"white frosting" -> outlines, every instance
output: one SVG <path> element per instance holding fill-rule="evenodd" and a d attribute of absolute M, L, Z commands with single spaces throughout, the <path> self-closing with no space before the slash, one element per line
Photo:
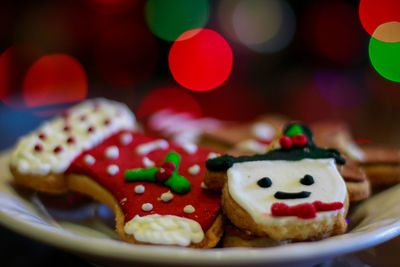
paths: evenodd
<path fill-rule="evenodd" d="M 121 135 L 120 138 L 120 142 L 122 145 L 126 145 L 130 143 L 131 142 L 133 138 L 131 134 L 129 133 L 125 133 Z"/>
<path fill-rule="evenodd" d="M 153 209 L 153 205 L 150 203 L 144 203 L 142 206 L 142 210 L 145 211 L 151 211 Z"/>
<path fill-rule="evenodd" d="M 134 235 L 135 239 L 142 242 L 157 244 L 174 245 L 187 246 L 193 243 L 198 243 L 202 241 L 204 237 L 204 233 L 199 223 L 191 219 L 170 215 L 165 215 L 153 214 L 151 215 L 141 217 L 137 215 L 125 224 L 124 231 L 128 234 Z"/>
<path fill-rule="evenodd" d="M 252 128 L 252 133 L 254 137 L 264 140 L 272 140 L 274 137 L 275 133 L 275 129 L 268 124 L 259 122 L 261 123 L 256 123 Z"/>
<path fill-rule="evenodd" d="M 242 151 L 246 152 L 259 153 L 264 153 L 267 151 L 268 145 L 261 143 L 256 140 L 252 139 L 248 139 L 243 141 L 242 141 L 237 144 L 236 147 Z"/>
<path fill-rule="evenodd" d="M 220 156 L 220 154 L 213 152 L 211 152 L 209 153 L 207 158 L 210 159 L 215 158 Z"/>
<path fill-rule="evenodd" d="M 108 159 L 115 159 L 119 157 L 119 150 L 117 146 L 109 146 L 111 147 L 107 147 L 105 151 L 105 157 Z"/>
<path fill-rule="evenodd" d="M 161 200 L 164 202 L 168 202 L 173 199 L 173 194 L 169 191 L 164 193 L 161 195 Z"/>
<path fill-rule="evenodd" d="M 143 194 L 145 191 L 145 187 L 142 185 L 138 185 L 134 187 L 136 188 L 134 189 L 136 194 Z"/>
<path fill-rule="evenodd" d="M 247 211 L 256 223 L 268 225 L 275 224 L 285 225 L 292 222 L 301 223 L 309 220 L 300 219 L 295 216 L 275 217 L 271 216 L 271 206 L 275 203 L 284 203 L 290 206 L 317 201 L 322 201 L 327 203 L 334 202 L 340 202 L 344 203 L 346 195 L 346 186 L 336 167 L 334 159 L 305 159 L 298 161 L 286 161 L 282 160 L 264 161 L 255 161 L 236 163 L 228 170 L 228 185 L 229 193 L 236 202 Z M 277 199 L 273 196 L 277 191 L 290 192 L 295 192 L 308 191 L 312 193 L 308 198 L 294 199 Z M 316 218 L 311 220 L 331 219 L 333 215 L 341 211 L 331 211 L 329 212 L 318 212 Z M 257 181 L 263 177 L 271 178 L 272 184 L 269 188 L 263 188 L 257 185 Z M 313 176 L 315 183 L 309 186 L 302 185 L 299 180 L 307 174 Z"/>
<path fill-rule="evenodd" d="M 158 139 L 158 140 L 153 141 L 137 146 L 136 151 L 139 155 L 145 155 L 155 150 L 162 149 L 166 149 L 170 146 L 169 145 L 167 141 L 162 139 Z"/>
<path fill-rule="evenodd" d="M 342 134 L 338 134 L 337 136 L 336 134 L 336 142 L 339 150 L 346 154 L 348 156 L 352 159 L 358 161 L 363 161 L 365 157 L 364 152 L 360 149 L 358 145 L 351 141 L 350 138 L 346 138 L 346 135 Z"/>
<path fill-rule="evenodd" d="M 144 167 L 148 168 L 156 166 L 155 165 L 154 161 L 150 160 L 148 157 L 144 157 L 142 161 L 142 162 L 144 166 Z"/>
<path fill-rule="evenodd" d="M 101 142 L 106 138 L 119 131 L 125 129 L 130 130 L 134 129 L 135 119 L 133 114 L 126 105 L 114 101 L 99 99 L 87 100 L 71 108 L 68 112 L 68 118 L 57 117 L 43 124 L 35 131 L 20 139 L 11 156 L 11 165 L 16 168 L 21 173 L 25 174 L 29 173 L 41 175 L 45 175 L 49 173 L 60 173 L 65 171 L 73 160 L 83 151 L 92 148 Z M 54 153 L 53 148 L 61 144 L 63 147 L 63 153 Z M 41 144 L 44 149 L 39 152 L 34 150 L 35 144 Z M 69 137 L 73 137 L 76 141 L 70 144 L 66 144 Z M 47 136 L 43 140 L 38 137 L 41 132 Z M 94 127 L 95 131 L 88 133 L 88 127 Z M 63 131 L 66 124 L 70 127 L 70 131 Z M 82 115 L 86 115 L 85 120 L 81 120 Z M 104 123 L 109 118 L 110 123 Z"/>
<path fill-rule="evenodd" d="M 192 166 L 188 169 L 189 174 L 193 175 L 197 175 L 200 171 L 200 166 L 197 164 L 196 164 Z"/>
<path fill-rule="evenodd" d="M 192 154 L 196 153 L 198 148 L 196 144 L 192 143 L 180 143 L 180 145 L 188 154 Z"/>
<path fill-rule="evenodd" d="M 190 214 L 195 212 L 195 208 L 191 205 L 186 205 L 183 210 L 184 212 L 185 213 Z"/>
<path fill-rule="evenodd" d="M 87 155 L 84 156 L 84 162 L 89 165 L 93 165 L 94 164 L 96 160 L 95 159 L 92 155 L 87 154 Z"/>
<path fill-rule="evenodd" d="M 109 165 L 107 169 L 107 173 L 112 176 L 113 176 L 119 172 L 119 167 L 117 165 L 113 164 L 111 165 Z"/>

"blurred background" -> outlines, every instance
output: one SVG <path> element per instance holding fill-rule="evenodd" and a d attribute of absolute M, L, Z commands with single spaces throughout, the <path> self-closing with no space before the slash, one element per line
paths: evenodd
<path fill-rule="evenodd" d="M 140 119 L 162 108 L 172 108 L 178 111 L 188 111 L 200 117 L 205 116 L 228 120 L 245 121 L 265 113 L 281 113 L 306 123 L 326 119 L 337 119 L 349 122 L 356 137 L 382 143 L 399 145 L 400 119 L 400 0 L 345 0 L 323 1 L 267 0 L 224 0 L 218 1 L 196 0 L 135 0 L 71 0 L 67 1 L 1 1 L 0 6 L 0 150 L 12 146 L 18 137 L 38 126 L 41 121 L 83 99 L 100 96 L 118 100 L 127 103 Z"/>

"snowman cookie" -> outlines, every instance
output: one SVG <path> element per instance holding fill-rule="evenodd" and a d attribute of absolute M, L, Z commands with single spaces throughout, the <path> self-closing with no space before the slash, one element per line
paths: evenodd
<path fill-rule="evenodd" d="M 348 207 L 348 197 L 345 183 L 336 166 L 346 163 L 337 150 L 319 148 L 313 143 L 312 133 L 308 127 L 298 124 L 292 124 L 285 127 L 284 134 L 279 140 L 280 147 L 263 154 L 251 156 L 234 157 L 227 155 L 209 160 L 205 163 L 208 170 L 205 177 L 207 181 L 218 180 L 226 181 L 223 186 L 222 193 L 222 208 L 229 220 L 238 228 L 260 237 L 268 237 L 277 241 L 286 240 L 305 240 L 318 239 L 332 235 L 344 233 L 347 225 L 345 219 Z"/>

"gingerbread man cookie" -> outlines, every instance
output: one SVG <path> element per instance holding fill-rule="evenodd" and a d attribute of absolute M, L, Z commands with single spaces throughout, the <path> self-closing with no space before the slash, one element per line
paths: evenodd
<path fill-rule="evenodd" d="M 215 180 L 222 180 L 223 185 L 222 194 L 222 207 L 229 220 L 240 229 L 261 237 L 269 237 L 275 240 L 306 240 L 322 238 L 328 236 L 343 233 L 346 229 L 345 217 L 348 209 L 348 198 L 345 184 L 335 164 L 344 164 L 345 161 L 337 150 L 319 148 L 313 143 L 312 134 L 308 127 L 297 124 L 287 125 L 284 131 L 284 135 L 280 139 L 280 147 L 261 155 L 234 157 L 228 155 L 208 160 L 206 164 L 208 171 L 205 178 L 206 186 L 212 186 L 216 184 Z"/>

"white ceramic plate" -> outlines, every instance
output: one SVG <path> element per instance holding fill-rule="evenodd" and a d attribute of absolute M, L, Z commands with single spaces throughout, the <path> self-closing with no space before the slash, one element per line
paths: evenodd
<path fill-rule="evenodd" d="M 117 265 L 147 264 L 168 265 L 216 266 L 221 265 L 231 266 L 238 265 L 260 265 L 269 264 L 286 266 L 319 263 L 339 255 L 356 251 L 384 242 L 400 234 L 400 186 L 396 186 L 373 197 L 358 207 L 350 218 L 351 230 L 346 234 L 325 239 L 321 241 L 290 244 L 267 248 L 235 248 L 202 250 L 176 247 L 148 246 L 132 245 L 119 241 L 111 226 L 95 212 L 97 206 L 90 205 L 77 211 L 49 210 L 34 193 L 29 198 L 15 189 L 12 185 L 12 179 L 8 169 L 8 153 L 1 153 L 0 158 L 0 224 L 22 235 L 79 255 L 102 264 Z M 55 222 L 49 214 L 55 214 L 59 219 Z"/>

